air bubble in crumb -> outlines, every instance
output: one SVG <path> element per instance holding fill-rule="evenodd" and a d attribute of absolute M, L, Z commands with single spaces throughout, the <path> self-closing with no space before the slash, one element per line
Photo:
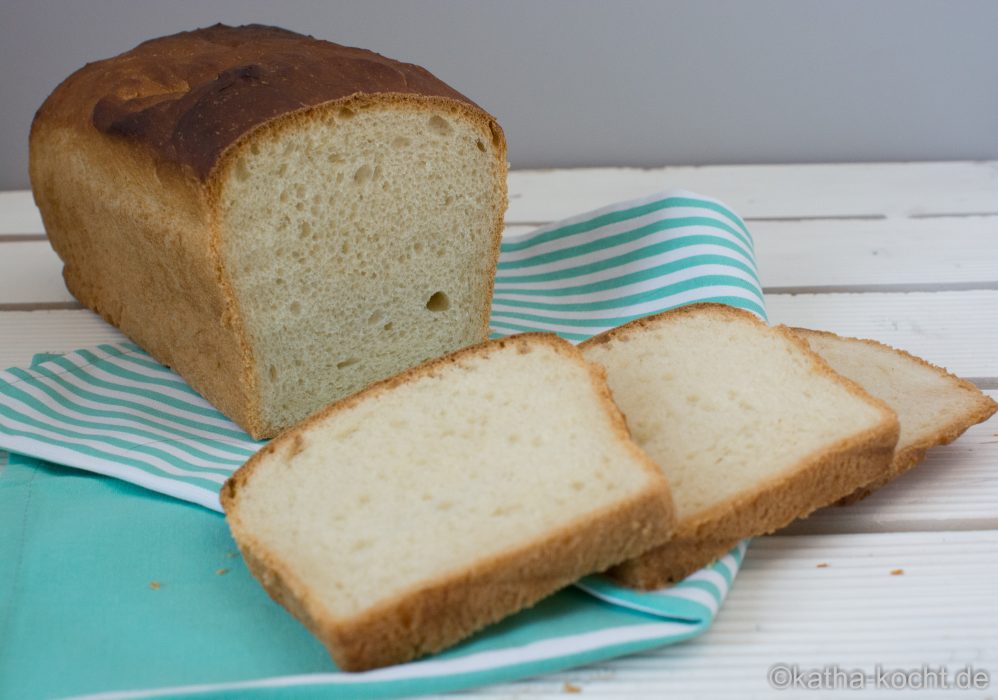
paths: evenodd
<path fill-rule="evenodd" d="M 240 181 L 244 181 L 248 180 L 250 176 L 250 172 L 244 159 L 240 158 L 236 163 L 235 174 L 236 178 Z"/>
<path fill-rule="evenodd" d="M 372 176 L 372 168 L 368 165 L 363 165 L 354 173 L 354 182 L 359 185 L 362 185 L 368 182 Z"/>
<path fill-rule="evenodd" d="M 451 127 L 447 121 L 438 115 L 433 115 L 429 120 L 428 124 L 430 129 L 435 133 L 441 135 L 446 135 L 450 133 Z"/>
<path fill-rule="evenodd" d="M 443 291 L 438 291 L 431 296 L 426 303 L 426 308 L 433 312 L 445 311 L 450 308 L 450 302 L 448 296 Z"/>

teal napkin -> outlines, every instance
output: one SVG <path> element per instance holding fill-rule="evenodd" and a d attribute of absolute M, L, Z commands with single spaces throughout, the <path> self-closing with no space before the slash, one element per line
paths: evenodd
<path fill-rule="evenodd" d="M 291 697 L 384 697 L 451 690 L 549 672 L 686 639 L 704 631 L 713 620 L 738 569 L 744 546 L 674 587 L 644 594 L 618 587 L 602 577 L 590 577 L 448 651 L 420 661 L 361 674 L 340 674 L 317 642 L 263 593 L 246 571 L 218 511 L 218 489 L 230 472 L 260 447 L 173 374 L 129 342 L 39 358 L 31 368 L 0 372 L 0 447 L 15 453 L 0 478 L 0 689 L 0 697 L 47 697 L 128 690 L 127 696 L 201 694 L 240 697 L 250 692 Z M 492 322 L 494 335 L 549 329 L 575 342 L 634 318 L 695 301 L 720 301 L 765 315 L 750 236 L 742 221 L 719 202 L 687 192 L 672 191 L 598 210 L 503 242 L 496 282 Z"/>

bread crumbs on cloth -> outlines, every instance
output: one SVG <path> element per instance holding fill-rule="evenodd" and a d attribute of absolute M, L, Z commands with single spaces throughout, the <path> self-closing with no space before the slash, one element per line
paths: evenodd
<path fill-rule="evenodd" d="M 829 564 L 826 562 L 821 562 L 816 565 L 816 568 L 828 568 Z"/>
<path fill-rule="evenodd" d="M 563 685 L 563 691 L 566 693 L 582 693 L 582 688 L 574 684 L 566 681 Z"/>
<path fill-rule="evenodd" d="M 153 590 L 157 590 L 161 588 L 161 583 L 157 581 L 151 581 L 149 584 L 149 588 Z"/>
<path fill-rule="evenodd" d="M 893 576 L 897 576 L 902 575 L 904 574 L 904 570 L 900 568 L 897 568 L 890 571 L 890 575 Z"/>

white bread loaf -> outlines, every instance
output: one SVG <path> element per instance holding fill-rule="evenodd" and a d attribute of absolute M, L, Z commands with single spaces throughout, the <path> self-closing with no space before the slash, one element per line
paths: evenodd
<path fill-rule="evenodd" d="M 51 243 L 63 261 L 69 291 L 167 365 L 256 438 L 272 436 L 323 405 L 424 360 L 485 339 L 506 196 L 506 148 L 502 131 L 491 116 L 420 67 L 270 27 L 216 26 L 149 41 L 120 56 L 87 65 L 65 80 L 42 105 L 31 128 L 31 182 Z"/>
<path fill-rule="evenodd" d="M 530 605 L 584 575 L 605 569 L 665 541 L 673 527 L 672 505 L 666 481 L 657 468 L 631 440 L 600 371 L 584 362 L 578 350 L 552 335 L 528 334 L 490 342 L 429 362 L 324 409 L 268 444 L 227 482 L 221 495 L 228 523 L 250 569 L 268 591 L 324 643 L 342 670 L 361 670 L 405 661 L 449 646 L 483 626 Z"/>
<path fill-rule="evenodd" d="M 971 383 L 906 352 L 872 340 L 843 337 L 827 332 L 796 328 L 794 332 L 806 340 L 812 350 L 820 355 L 835 371 L 860 385 L 870 394 L 888 404 L 899 417 L 900 435 L 893 460 L 888 470 L 877 479 L 844 499 L 845 504 L 856 501 L 918 464 L 930 448 L 952 442 L 971 426 L 986 420 L 998 410 L 998 404 Z"/>
<path fill-rule="evenodd" d="M 890 462 L 898 435 L 898 421 L 889 408 L 834 372 L 796 336 L 784 327 L 770 328 L 748 312 L 717 304 L 697 304 L 636 321 L 591 339 L 580 346 L 586 359 L 604 366 L 614 399 L 624 414 L 634 439 L 660 467 L 669 481 L 676 508 L 677 526 L 671 541 L 611 570 L 610 574 L 628 586 L 656 588 L 681 579 L 728 551 L 742 538 L 768 533 L 837 500 L 878 477 Z"/>

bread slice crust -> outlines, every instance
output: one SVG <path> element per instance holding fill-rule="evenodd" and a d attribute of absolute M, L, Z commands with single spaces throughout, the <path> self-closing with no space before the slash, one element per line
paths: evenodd
<path fill-rule="evenodd" d="M 905 360 L 931 370 L 940 377 L 952 383 L 954 387 L 966 392 L 973 398 L 973 404 L 967 412 L 950 416 L 939 424 L 934 432 L 923 436 L 911 444 L 896 449 L 889 470 L 867 485 L 858 489 L 839 501 L 839 505 L 848 505 L 857 502 L 915 466 L 924 459 L 929 449 L 951 443 L 972 426 L 985 421 L 998 411 L 998 404 L 972 383 L 953 374 L 944 369 L 906 351 L 875 340 L 842 336 L 830 332 L 796 327 L 792 331 L 806 339 L 811 336 L 832 338 L 862 344 L 894 353 Z"/>
<path fill-rule="evenodd" d="M 233 474 L 222 489 L 221 500 L 229 525 L 250 570 L 275 600 L 285 607 L 322 641 L 341 670 L 358 671 L 404 662 L 446 648 L 485 626 L 534 603 L 585 575 L 603 570 L 667 540 L 674 526 L 674 510 L 666 478 L 645 453 L 632 441 L 623 416 L 613 402 L 601 368 L 585 361 L 578 349 L 550 334 L 529 333 L 482 343 L 427 362 L 322 409 L 297 426 L 282 433 Z M 496 350 L 511 346 L 525 354 L 541 343 L 584 368 L 616 437 L 650 480 L 641 493 L 550 531 L 544 536 L 418 584 L 347 619 L 337 619 L 282 558 L 255 539 L 239 516 L 239 493 L 265 458 L 283 450 L 292 455 L 298 438 L 313 425 L 334 414 L 424 376 L 432 376 L 470 357 L 486 357 Z"/>
<path fill-rule="evenodd" d="M 709 314 L 714 317 L 747 321 L 780 335 L 804 354 L 814 371 L 831 379 L 857 398 L 874 407 L 881 417 L 877 425 L 812 453 L 795 466 L 678 523 L 672 538 L 668 542 L 608 571 L 608 575 L 625 585 L 646 590 L 659 588 L 682 579 L 723 555 L 742 539 L 771 532 L 838 499 L 877 477 L 890 461 L 899 435 L 897 416 L 885 403 L 871 396 L 856 384 L 839 375 L 799 337 L 785 326 L 769 327 L 753 314 L 730 306 L 712 303 L 698 303 L 639 319 L 585 341 L 581 348 L 613 341 L 689 314 Z"/>
<path fill-rule="evenodd" d="M 224 256 L 222 214 L 226 181 L 235 165 L 254 145 L 305 124 L 332 119 L 343 110 L 387 108 L 447 112 L 473 123 L 494 151 L 495 214 L 481 232 L 497 260 L 506 204 L 506 141 L 500 126 L 488 113 L 419 67 L 270 27 L 215 27 L 149 41 L 126 53 L 79 69 L 55 89 L 35 115 L 30 134 L 30 172 L 33 192 L 52 246 L 63 261 L 66 286 L 81 303 L 121 330 L 163 364 L 176 370 L 191 386 L 256 439 L 271 437 L 287 425 L 271 425 L 263 416 L 256 354 L 247 337 L 244 313 Z M 254 100 L 248 88 L 261 84 L 259 76 L 221 75 L 246 66 L 251 54 L 264 69 L 295 76 L 331 56 L 348 68 L 349 78 L 305 85 L 300 78 L 277 80 L 265 99 Z M 478 313 L 481 330 L 477 340 L 488 338 L 489 293 Z M 378 66 L 379 79 L 365 82 L 354 66 Z M 240 95 L 244 109 L 225 122 L 233 95 Z M 226 125 L 220 135 L 199 120 Z M 255 55 L 253 44 L 267 47 Z"/>

